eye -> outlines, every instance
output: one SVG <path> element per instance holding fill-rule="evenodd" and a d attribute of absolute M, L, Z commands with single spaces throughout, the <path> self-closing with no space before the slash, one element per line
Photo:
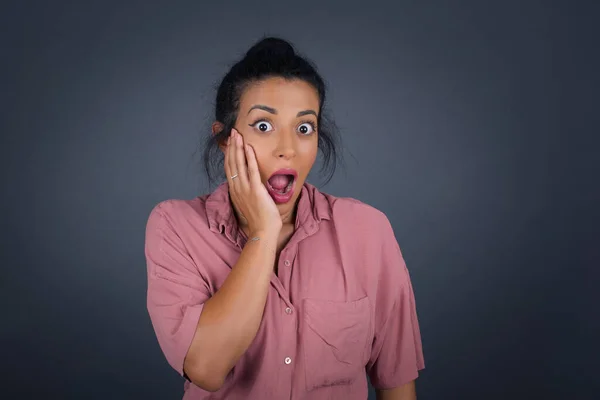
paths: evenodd
<path fill-rule="evenodd" d="M 304 122 L 306 123 L 302 123 L 298 128 L 298 130 L 301 134 L 305 135 L 308 135 L 312 133 L 316 130 L 314 123 L 310 122 Z"/>
<path fill-rule="evenodd" d="M 260 131 L 263 132 L 267 132 L 271 130 L 273 130 L 273 128 L 270 123 L 264 120 L 260 120 L 250 125 L 251 126 L 256 128 Z"/>

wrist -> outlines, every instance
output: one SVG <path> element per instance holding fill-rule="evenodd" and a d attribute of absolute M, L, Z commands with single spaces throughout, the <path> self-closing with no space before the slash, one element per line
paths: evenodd
<path fill-rule="evenodd" d="M 248 239 L 251 240 L 256 237 L 260 239 L 278 239 L 281 229 L 281 227 L 275 226 L 272 227 L 254 230 L 250 231 L 249 234 Z"/>

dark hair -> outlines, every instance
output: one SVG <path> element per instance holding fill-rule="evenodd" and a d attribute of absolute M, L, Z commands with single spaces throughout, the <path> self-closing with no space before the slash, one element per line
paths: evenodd
<path fill-rule="evenodd" d="M 318 146 L 322 153 L 323 159 L 321 173 L 326 172 L 325 183 L 329 182 L 335 172 L 338 159 L 342 157 L 335 148 L 340 140 L 338 130 L 333 120 L 327 117 L 327 113 L 324 109 L 326 94 L 326 85 L 313 63 L 305 58 L 298 55 L 290 43 L 280 38 L 267 37 L 262 39 L 250 48 L 242 59 L 232 66 L 219 85 L 217 91 L 215 111 L 215 120 L 223 124 L 223 128 L 218 134 L 210 134 L 205 143 L 204 152 L 204 166 L 211 185 L 217 182 L 216 176 L 223 177 L 223 155 L 218 146 L 226 141 L 237 119 L 241 96 L 244 90 L 251 84 L 268 78 L 279 77 L 290 80 L 298 79 L 307 82 L 317 90 L 319 98 L 318 127 Z"/>

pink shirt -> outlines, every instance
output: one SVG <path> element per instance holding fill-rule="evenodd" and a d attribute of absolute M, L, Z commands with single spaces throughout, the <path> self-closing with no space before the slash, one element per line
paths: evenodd
<path fill-rule="evenodd" d="M 280 255 L 277 275 L 273 273 L 262 321 L 255 339 L 228 376 L 222 388 L 215 393 L 207 392 L 185 379 L 183 399 L 279 399 L 326 399 L 365 400 L 368 396 L 366 372 L 375 388 L 394 388 L 415 379 L 424 365 L 421 341 L 412 286 L 402 255 L 387 217 L 380 211 L 355 199 L 336 197 L 321 192 L 306 182 L 299 197 L 295 232 Z M 237 260 L 246 240 L 245 234 L 238 227 L 228 198 L 228 186 L 225 182 L 212 193 L 192 200 L 167 200 L 157 205 L 149 216 L 146 234 L 146 253 L 148 273 L 147 307 L 159 344 L 170 365 L 183 376 L 183 364 L 205 302 L 219 290 Z"/>

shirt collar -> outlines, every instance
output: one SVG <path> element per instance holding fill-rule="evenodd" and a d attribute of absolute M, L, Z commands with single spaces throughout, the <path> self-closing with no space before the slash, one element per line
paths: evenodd
<path fill-rule="evenodd" d="M 207 217 L 210 230 L 214 232 L 224 234 L 233 242 L 239 245 L 243 239 L 243 234 L 238 227 L 237 220 L 230 200 L 228 183 L 224 182 L 215 189 L 207 198 L 205 204 Z M 306 182 L 302 186 L 298 201 L 298 205 L 295 226 L 296 229 L 303 228 L 308 231 L 315 231 L 322 219 L 331 220 L 331 210 L 330 201 L 327 195 L 321 192 L 313 185 Z"/>

